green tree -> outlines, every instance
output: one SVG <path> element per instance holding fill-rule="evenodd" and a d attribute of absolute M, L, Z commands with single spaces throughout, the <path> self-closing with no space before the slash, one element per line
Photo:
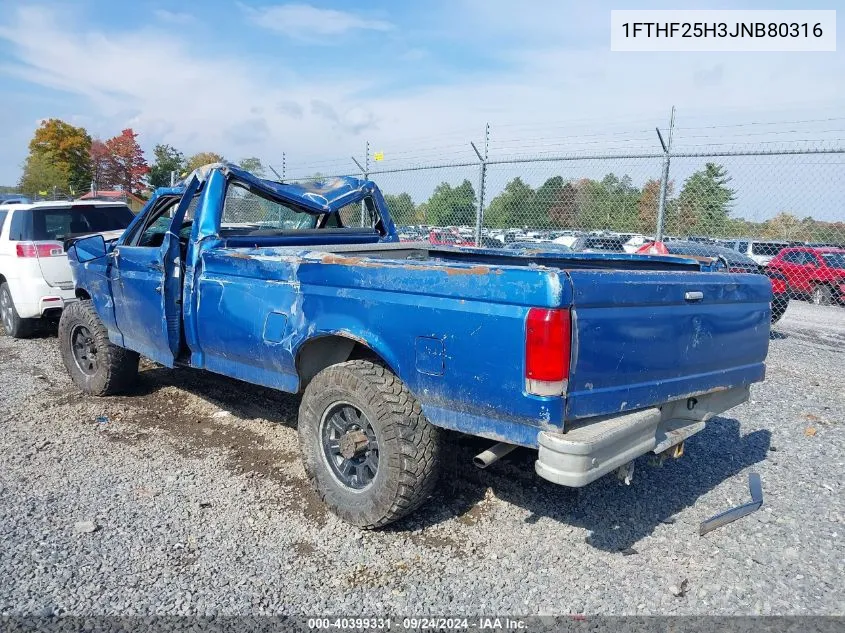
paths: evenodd
<path fill-rule="evenodd" d="M 533 211 L 544 225 L 556 228 L 576 228 L 578 212 L 577 199 L 577 192 L 572 183 L 566 181 L 559 175 L 548 179 L 536 191 L 530 205 Z"/>
<path fill-rule="evenodd" d="M 472 185 L 468 180 L 464 180 L 461 184 L 453 188 L 449 183 L 444 182 L 437 186 L 426 204 L 427 223 L 440 226 L 453 225 L 472 225 L 475 221 L 477 206 L 476 194 Z"/>
<path fill-rule="evenodd" d="M 212 152 L 201 152 L 192 156 L 188 159 L 184 170 L 189 173 L 198 168 L 208 164 L 214 163 L 223 162 L 224 158 L 219 154 Z"/>
<path fill-rule="evenodd" d="M 152 188 L 167 187 L 171 185 L 171 172 L 175 172 L 175 178 L 178 180 L 183 173 L 187 170 L 187 163 L 183 153 L 170 145 L 166 144 L 157 144 L 153 150 L 154 158 L 154 162 L 150 169 L 148 179 L 149 183 Z"/>
<path fill-rule="evenodd" d="M 408 192 L 395 195 L 387 194 L 383 196 L 395 224 L 400 226 L 414 224 L 416 219 L 416 208 Z"/>
<path fill-rule="evenodd" d="M 31 153 L 26 160 L 19 186 L 22 191 L 28 195 L 33 197 L 38 195 L 42 192 L 51 192 L 55 189 L 67 193 L 67 180 L 66 173 L 47 154 Z"/>
<path fill-rule="evenodd" d="M 265 178 L 265 169 L 260 158 L 254 157 L 248 157 L 246 158 L 242 158 L 238 163 L 241 168 L 251 173 L 260 178 Z"/>
<path fill-rule="evenodd" d="M 620 178 L 610 172 L 601 181 L 583 180 L 578 182 L 578 223 L 581 228 L 594 229 L 604 229 L 622 231 L 634 231 L 638 229 L 638 205 L 641 193 L 632 183 L 631 179 L 627 174 Z"/>
<path fill-rule="evenodd" d="M 496 228 L 515 227 L 539 227 L 548 225 L 548 216 L 540 217 L 533 204 L 535 196 L 535 191 L 518 176 L 507 184 L 502 192 L 491 200 L 490 204 L 485 213 L 485 225 Z"/>
<path fill-rule="evenodd" d="M 44 175 L 45 161 L 51 162 L 61 174 L 61 182 L 55 185 L 59 188 L 74 194 L 89 189 L 92 174 L 90 154 L 92 139 L 84 128 L 73 126 L 59 119 L 47 119 L 37 128 L 29 145 L 29 157 L 25 163 L 21 183 L 37 180 Z M 26 174 L 29 168 L 35 168 L 42 172 L 38 175 Z M 38 160 L 32 161 L 28 159 L 37 156 Z M 52 177 L 57 174 L 51 169 Z"/>
<path fill-rule="evenodd" d="M 727 223 L 736 192 L 728 186 L 732 179 L 722 165 L 708 162 L 703 169 L 692 174 L 685 182 L 678 201 L 679 226 L 685 233 L 694 228 L 698 232 L 718 234 Z"/>

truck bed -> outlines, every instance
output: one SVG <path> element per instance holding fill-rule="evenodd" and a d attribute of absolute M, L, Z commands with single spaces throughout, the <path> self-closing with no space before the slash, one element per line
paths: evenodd
<path fill-rule="evenodd" d="M 351 335 L 371 346 L 404 380 L 420 400 L 432 423 L 527 445 L 536 445 L 536 428 L 564 428 L 568 421 L 641 409 L 677 399 L 762 380 L 768 344 L 770 283 L 764 276 L 700 272 L 698 263 L 670 257 L 637 255 L 512 253 L 479 249 L 433 248 L 428 244 L 390 243 L 386 244 L 246 248 L 226 246 L 204 252 L 200 277 L 199 340 L 215 341 L 207 347 L 227 351 L 220 366 L 240 359 L 251 381 L 262 377 L 247 370 L 248 363 L 262 362 L 267 370 L 265 383 L 294 390 L 293 386 L 267 383 L 281 369 L 294 376 L 298 346 L 314 334 Z M 564 398 L 526 395 L 523 364 L 526 314 L 531 307 L 571 309 L 572 349 L 570 375 Z M 282 344 L 292 357 L 283 363 L 254 328 L 273 312 L 287 315 Z M 234 318 L 222 323 L 212 317 L 222 309 L 236 316 L 245 310 L 243 320 Z"/>

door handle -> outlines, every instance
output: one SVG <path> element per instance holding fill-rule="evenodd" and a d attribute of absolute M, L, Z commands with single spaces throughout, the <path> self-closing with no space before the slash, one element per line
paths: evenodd
<path fill-rule="evenodd" d="M 690 291 L 685 293 L 685 300 L 690 302 L 695 301 L 699 301 L 703 299 L 703 292 L 699 291 Z"/>

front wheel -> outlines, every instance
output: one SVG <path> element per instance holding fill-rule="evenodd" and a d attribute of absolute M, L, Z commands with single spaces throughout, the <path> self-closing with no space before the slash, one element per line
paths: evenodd
<path fill-rule="evenodd" d="M 354 360 L 331 366 L 316 375 L 304 392 L 299 414 L 299 435 L 305 471 L 313 487 L 332 512 L 348 523 L 367 529 L 381 527 L 413 512 L 429 497 L 438 477 L 441 439 L 439 431 L 426 420 L 417 401 L 397 376 L 381 365 L 366 360 Z"/>
<path fill-rule="evenodd" d="M 827 306 L 832 305 L 832 296 L 831 287 L 824 285 L 818 285 L 813 288 L 811 296 L 812 303 L 816 305 Z"/>
<path fill-rule="evenodd" d="M 89 299 L 72 303 L 63 310 L 59 323 L 58 338 L 63 362 L 75 385 L 88 395 L 111 395 L 125 390 L 134 382 L 137 375 L 139 359 L 139 354 L 112 344 L 109 340 L 107 331 Z"/>

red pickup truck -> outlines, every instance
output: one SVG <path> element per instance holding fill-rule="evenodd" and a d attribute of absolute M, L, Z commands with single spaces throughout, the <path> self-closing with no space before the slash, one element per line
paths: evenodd
<path fill-rule="evenodd" d="M 845 249 L 829 248 L 792 247 L 784 249 L 769 262 L 769 268 L 782 274 L 786 279 L 788 288 L 791 294 L 810 298 L 816 305 L 828 305 L 845 302 Z"/>

